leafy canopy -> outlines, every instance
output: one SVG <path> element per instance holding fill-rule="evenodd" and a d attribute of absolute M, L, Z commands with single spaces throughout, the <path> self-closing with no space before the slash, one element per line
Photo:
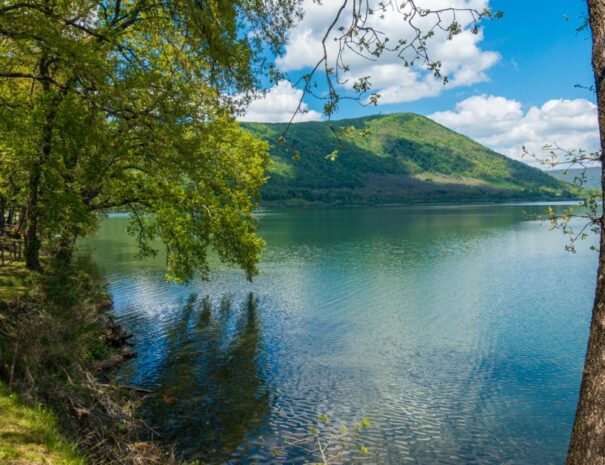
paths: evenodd
<path fill-rule="evenodd" d="M 120 207 L 133 213 L 129 231 L 137 237 L 142 254 L 154 254 L 153 243 L 157 237 L 166 245 L 169 276 L 183 281 L 200 271 L 203 278 L 208 272 L 207 252 L 212 246 L 224 261 L 238 265 L 252 278 L 262 242 L 255 234 L 257 226 L 252 213 L 267 161 L 267 146 L 239 128 L 233 117 L 254 94 L 268 51 L 278 52 L 286 30 L 298 16 L 298 0 L 179 0 L 167 2 L 155 0 L 13 0 L 0 3 L 0 197 L 22 211 L 21 217 L 37 221 L 38 234 L 50 251 L 94 231 L 99 213 Z M 38 194 L 39 206 L 22 209 L 33 190 Z"/>

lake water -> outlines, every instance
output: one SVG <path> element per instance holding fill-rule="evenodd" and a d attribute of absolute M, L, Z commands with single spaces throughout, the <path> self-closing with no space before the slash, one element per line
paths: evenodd
<path fill-rule="evenodd" d="M 121 381 L 155 390 L 141 408 L 149 424 L 188 458 L 200 458 L 212 463 L 304 463 L 313 460 L 314 425 L 319 425 L 320 441 L 367 416 L 372 425 L 357 437 L 343 439 L 346 463 L 357 463 L 360 444 L 368 447 L 363 464 L 562 464 L 573 423 L 593 296 L 597 255 L 583 243 L 575 255 L 563 250 L 567 239 L 544 224 L 526 219 L 522 212 L 543 212 L 544 206 L 493 205 L 456 207 L 398 207 L 260 212 L 261 234 L 268 244 L 261 265 L 261 275 L 250 284 L 238 270 L 218 266 L 210 281 L 183 285 L 165 283 L 162 257 L 142 262 L 137 259 L 133 240 L 125 232 L 127 218 L 116 214 L 103 222 L 97 238 L 88 243 L 98 264 L 109 281 L 117 318 L 134 334 L 137 356 L 116 374 Z M 317 418 L 329 415 L 327 424 Z"/>

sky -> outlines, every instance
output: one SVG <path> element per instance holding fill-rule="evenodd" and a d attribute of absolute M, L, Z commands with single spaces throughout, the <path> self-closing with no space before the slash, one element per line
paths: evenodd
<path fill-rule="evenodd" d="M 420 68 L 406 68 L 395 56 L 386 54 L 377 61 L 364 60 L 351 53 L 344 58 L 350 66 L 349 77 L 371 76 L 373 90 L 381 94 L 378 106 L 362 106 L 355 102 L 343 102 L 333 118 L 340 119 L 381 113 L 412 112 L 424 115 L 512 158 L 521 159 L 523 145 L 539 155 L 544 144 L 556 144 L 565 149 L 597 150 L 598 136 L 595 97 L 590 91 L 577 85 L 589 87 L 593 84 L 591 65 L 591 42 L 588 30 L 578 32 L 577 28 L 582 24 L 586 8 L 585 0 L 418 0 L 426 8 L 458 7 L 488 8 L 505 13 L 502 19 L 483 22 L 478 34 L 472 34 L 470 21 L 463 20 L 464 31 L 452 40 L 438 34 L 429 42 L 429 52 L 441 61 L 450 81 L 445 86 Z M 310 0 L 304 0 L 305 17 L 291 32 L 283 55 L 276 58 L 276 66 L 293 80 L 307 72 L 320 57 L 321 49 L 320 40 L 343 0 L 324 0 L 320 6 Z M 262 98 L 251 104 L 242 120 L 274 122 L 289 120 L 302 93 L 287 81 L 281 81 Z M 406 26 L 398 12 L 386 12 L 383 19 L 374 19 L 376 26 L 395 40 L 406 36 Z M 303 106 L 308 111 L 296 117 L 298 121 L 326 119 L 321 112 L 323 102 L 309 96 Z M 344 86 L 339 91 L 346 93 L 351 90 Z M 320 81 L 319 93 L 324 90 Z"/>

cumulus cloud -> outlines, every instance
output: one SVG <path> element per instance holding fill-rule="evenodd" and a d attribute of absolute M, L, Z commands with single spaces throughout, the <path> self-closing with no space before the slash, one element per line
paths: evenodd
<path fill-rule="evenodd" d="M 470 16 L 461 13 L 457 17 L 464 30 L 449 41 L 445 32 L 439 31 L 428 41 L 431 59 L 442 62 L 442 72 L 449 77 L 449 84 L 445 86 L 421 67 L 405 67 L 400 57 L 393 53 L 386 52 L 376 61 L 365 60 L 352 50 L 345 51 L 343 61 L 351 68 L 342 79 L 349 82 L 344 86 L 350 88 L 355 80 L 370 75 L 374 90 L 382 95 L 379 103 L 395 103 L 408 102 L 438 95 L 445 89 L 470 85 L 488 80 L 487 72 L 500 58 L 499 53 L 481 50 L 479 45 L 483 38 L 482 30 L 475 34 L 470 31 Z M 314 66 L 322 56 L 322 39 L 342 3 L 340 0 L 326 0 L 320 5 L 310 0 L 304 0 L 305 17 L 291 32 L 284 56 L 277 58 L 276 64 L 283 71 L 299 70 Z M 367 23 L 391 39 L 391 43 L 401 39 L 411 40 L 413 32 L 398 10 L 390 7 L 384 15 L 373 15 Z M 420 0 L 415 3 L 421 8 L 436 10 L 450 7 L 482 10 L 488 6 L 488 0 Z M 329 56 L 334 60 L 338 51 L 338 44 L 330 37 L 326 42 Z M 434 18 L 428 17 L 418 21 L 418 25 L 426 30 L 434 24 Z M 345 11 L 343 15 L 343 25 L 352 16 Z M 380 0 L 369 0 L 376 11 Z M 443 18 L 445 25 L 453 18 L 444 13 Z"/>
<path fill-rule="evenodd" d="M 266 94 L 250 103 L 245 114 L 238 119 L 242 121 L 257 122 L 288 122 L 296 110 L 303 92 L 299 89 L 294 88 L 288 81 L 280 81 L 276 86 L 269 90 Z M 321 120 L 321 114 L 313 110 L 309 110 L 307 104 L 303 103 L 301 106 L 301 111 L 296 115 L 295 122 Z"/>
<path fill-rule="evenodd" d="M 482 95 L 468 98 L 458 103 L 453 111 L 438 112 L 428 116 L 441 124 L 469 136 L 501 153 L 517 159 L 521 157 L 523 145 L 530 151 L 539 155 L 545 144 L 556 144 L 565 149 L 583 149 L 589 151 L 597 150 L 599 142 L 597 114 L 596 104 L 584 99 L 567 100 L 563 99 L 549 100 L 541 106 L 533 106 L 525 112 L 520 102 L 502 97 L 489 95 Z"/>

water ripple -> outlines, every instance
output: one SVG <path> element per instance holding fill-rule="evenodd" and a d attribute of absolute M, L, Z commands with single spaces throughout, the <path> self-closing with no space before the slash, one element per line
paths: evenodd
<path fill-rule="evenodd" d="M 165 283 L 162 258 L 143 263 L 134 261 L 134 243 L 123 234 L 124 218 L 108 218 L 92 247 L 97 247 L 96 259 L 108 278 L 117 316 L 134 334 L 138 356 L 116 375 L 125 381 L 156 389 L 141 411 L 185 456 L 213 463 L 297 464 L 314 459 L 308 450 L 292 443 L 309 437 L 320 416 L 329 415 L 332 430 L 370 417 L 373 426 L 348 446 L 345 463 L 359 459 L 358 444 L 369 446 L 367 464 L 562 464 L 571 428 L 586 340 L 596 256 L 584 248 L 575 256 L 563 252 L 564 239 L 540 224 L 523 220 L 521 212 L 529 207 L 487 206 L 467 208 L 400 208 L 280 212 L 261 215 L 262 233 L 268 243 L 258 279 L 249 284 L 237 270 L 218 267 L 209 282 L 184 286 Z"/>

